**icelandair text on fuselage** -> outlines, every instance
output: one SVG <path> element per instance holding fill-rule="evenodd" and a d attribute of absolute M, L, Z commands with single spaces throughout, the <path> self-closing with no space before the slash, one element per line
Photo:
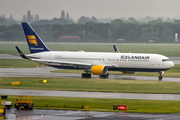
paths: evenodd
<path fill-rule="evenodd" d="M 145 59 L 147 60 L 151 57 L 149 56 L 133 56 L 125 55 L 121 55 L 120 59 Z"/>

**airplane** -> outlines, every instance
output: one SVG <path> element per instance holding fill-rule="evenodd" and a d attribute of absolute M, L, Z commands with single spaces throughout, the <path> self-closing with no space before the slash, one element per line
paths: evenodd
<path fill-rule="evenodd" d="M 116 45 L 113 45 L 114 52 L 116 53 L 120 53 L 120 52 Z"/>
<path fill-rule="evenodd" d="M 101 78 L 105 79 L 109 77 L 109 75 L 108 71 L 119 71 L 123 73 L 133 74 L 137 72 L 157 72 L 159 73 L 158 80 L 162 80 L 163 76 L 162 75 L 164 71 L 170 69 L 175 66 L 173 62 L 169 60 L 169 58 L 163 55 L 157 54 L 134 53 L 127 53 L 97 52 L 92 52 L 76 51 L 78 52 L 70 51 L 51 51 L 44 43 L 38 35 L 34 30 L 28 23 L 24 22 L 23 21 L 22 25 L 27 42 L 29 49 L 31 54 L 29 54 L 25 55 L 16 45 L 16 48 L 22 58 L 30 60 L 38 63 L 57 68 L 62 69 L 69 69 L 84 70 L 84 74 L 83 72 L 81 76 L 83 78 L 91 78 L 91 74 L 97 75 Z"/>

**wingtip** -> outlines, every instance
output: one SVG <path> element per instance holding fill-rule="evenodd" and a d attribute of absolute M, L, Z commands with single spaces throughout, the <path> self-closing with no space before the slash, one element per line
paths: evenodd
<path fill-rule="evenodd" d="M 24 54 L 18 47 L 19 46 L 15 46 L 15 47 L 17 50 L 20 56 L 25 59 L 28 59 Z"/>

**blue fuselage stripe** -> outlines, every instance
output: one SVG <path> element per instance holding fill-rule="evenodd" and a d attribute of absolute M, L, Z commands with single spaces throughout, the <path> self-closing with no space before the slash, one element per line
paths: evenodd
<path fill-rule="evenodd" d="M 143 68 L 108 68 L 109 71 L 127 71 L 142 72 L 154 72 L 165 71 L 169 69 L 164 69 L 158 68 L 160 69 L 156 68 L 158 69 Z M 72 66 L 50 66 L 53 67 L 60 69 L 71 69 L 82 70 L 84 69 Z"/>

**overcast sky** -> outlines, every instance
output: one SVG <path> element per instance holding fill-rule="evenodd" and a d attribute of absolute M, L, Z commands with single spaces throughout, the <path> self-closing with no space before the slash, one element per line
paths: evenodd
<path fill-rule="evenodd" d="M 180 19 L 180 0 L 0 0 L 0 15 L 5 13 L 7 18 L 8 17 L 12 14 L 14 18 L 15 19 L 22 20 L 22 16 L 27 13 L 28 10 L 30 10 L 32 14 L 39 14 L 40 19 L 51 19 L 55 17 L 59 18 L 62 10 L 69 13 L 70 17 L 72 17 L 74 21 L 75 20 L 82 16 L 86 16 L 90 17 L 94 16 L 97 18 L 119 18 L 123 17 L 128 18 L 130 17 L 139 18 L 150 16 L 157 18 L 158 17 L 163 17 L 167 18 L 167 17 Z"/>

